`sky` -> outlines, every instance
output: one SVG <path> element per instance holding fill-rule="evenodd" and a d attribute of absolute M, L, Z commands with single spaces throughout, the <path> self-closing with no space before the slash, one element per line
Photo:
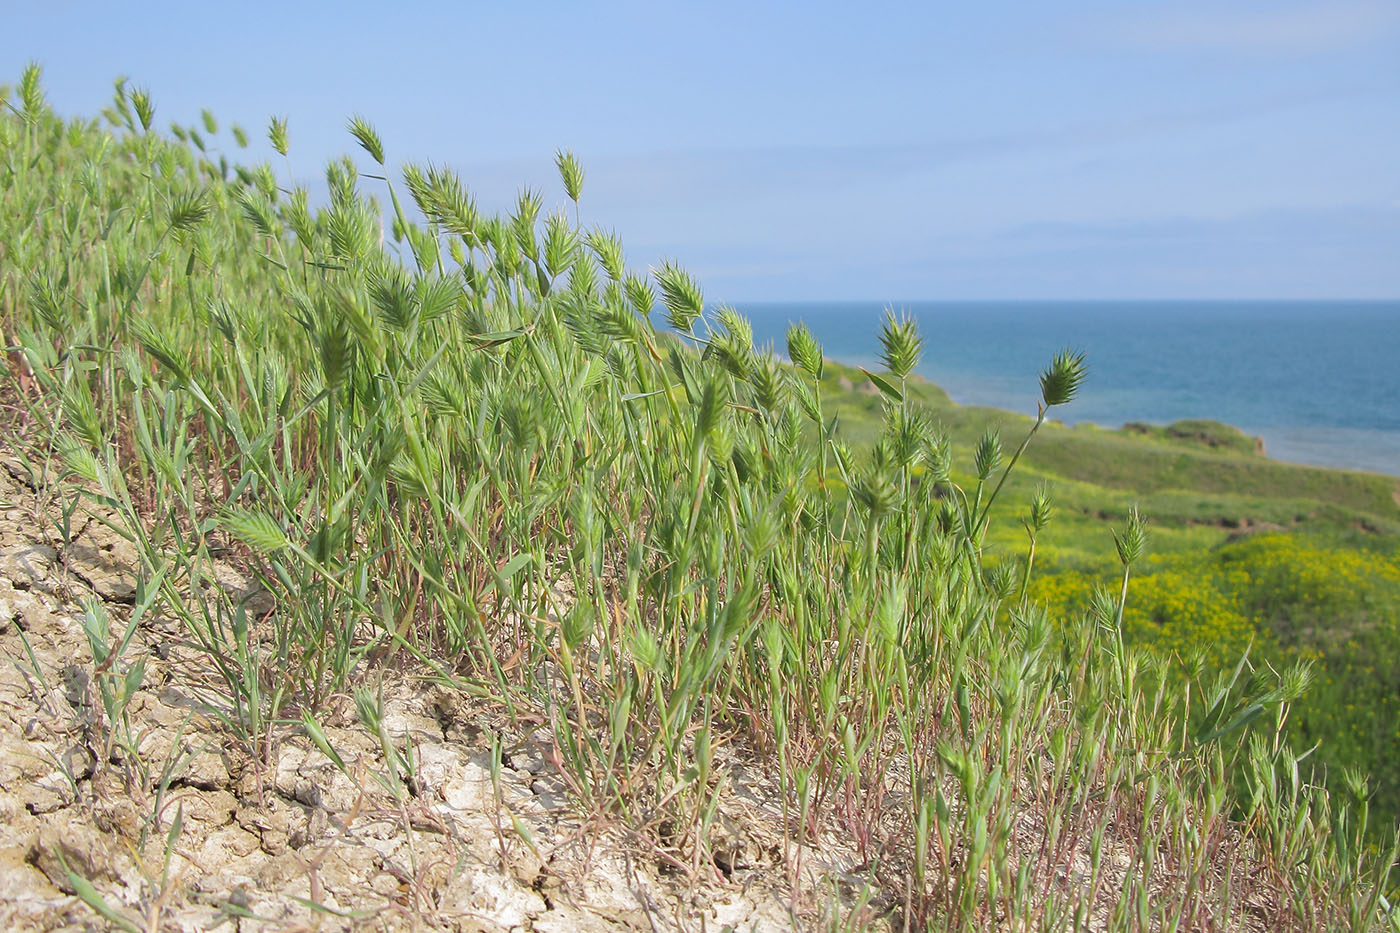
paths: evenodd
<path fill-rule="evenodd" d="M 264 129 L 274 113 L 290 121 L 292 180 L 315 184 L 327 159 L 359 151 L 345 129 L 347 117 L 361 114 L 379 130 L 391 162 L 430 162 L 455 168 L 484 208 L 502 210 L 526 184 L 563 203 L 553 152 L 570 147 L 586 168 L 581 220 L 618 231 L 636 269 L 673 258 L 699 277 L 709 300 L 1400 298 L 1400 0 L 942 2 L 448 3 L 114 3 L 49 1 L 0 10 L 0 82 L 13 83 L 28 60 L 43 64 L 48 99 L 62 114 L 96 116 L 120 75 L 152 92 L 160 125 L 197 123 L 203 107 L 257 137 L 244 160 L 268 158 Z"/>

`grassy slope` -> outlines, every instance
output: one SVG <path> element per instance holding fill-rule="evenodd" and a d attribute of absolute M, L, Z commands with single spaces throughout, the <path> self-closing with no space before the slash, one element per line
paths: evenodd
<path fill-rule="evenodd" d="M 960 474 L 988 417 L 1013 445 L 1028 426 L 1023 417 L 955 407 L 932 385 L 912 387 L 948 430 L 956 468 L 951 479 L 922 470 L 937 438 L 916 424 L 899 458 L 850 470 L 850 494 L 828 479 L 844 450 L 803 441 L 834 410 L 854 445 L 909 417 L 866 395 L 825 389 L 828 405 L 795 402 L 802 379 L 754 350 L 742 320 L 724 321 L 704 353 L 666 355 L 647 318 L 659 291 L 672 314 L 692 321 L 704 306 L 698 285 L 676 268 L 627 273 L 620 243 L 575 222 L 581 174 L 560 157 L 568 204 L 545 214 L 541 196 L 524 195 L 512 216 L 483 216 L 453 173 L 411 168 L 393 190 L 344 161 L 329 166 L 331 207 L 316 211 L 268 165 L 230 172 L 213 115 L 168 137 L 152 129 L 149 100 L 120 86 L 103 121 L 59 121 L 30 71 L 0 121 L 0 319 L 14 355 L 6 378 L 34 426 L 35 460 L 66 464 L 74 481 L 44 494 L 96 489 L 144 560 L 142 591 L 221 671 L 208 698 L 226 708 L 228 739 L 257 752 L 269 735 L 313 729 L 329 697 L 354 692 L 359 718 L 389 746 L 372 690 L 392 657 L 425 664 L 441 682 L 549 727 L 578 804 L 623 822 L 694 872 L 711 862 L 713 813 L 724 784 L 711 753 L 726 744 L 759 750 L 803 833 L 837 830 L 861 841 L 877 885 L 931 927 L 984 928 L 999 916 L 1029 928 L 1091 917 L 1141 928 L 1244 915 L 1255 889 L 1280 927 L 1370 916 L 1395 856 L 1361 851 L 1363 827 L 1323 788 L 1256 798 L 1294 767 L 1286 744 L 1254 741 L 1280 725 L 1302 682 L 1291 668 L 1235 681 L 1197 670 L 1186 690 L 1160 690 L 1162 659 L 1124 646 L 1104 605 L 1097 621 L 1021 610 L 1000 569 L 1018 558 L 1022 504 L 1040 481 L 1093 467 L 1080 483 L 1056 482 L 1058 514 L 1045 539 L 1045 564 L 1108 570 L 1103 522 L 1145 495 L 1159 558 L 1215 554 L 1229 530 L 1196 522 L 1198 502 L 1149 477 L 1249 472 L 1249 459 L 1087 429 L 1046 428 L 994 511 L 988 537 L 971 509 L 951 518 L 946 502 L 981 498 L 1001 473 Z M 1264 465 L 1248 487 L 1204 493 L 1216 513 L 1297 518 L 1339 537 L 1358 523 L 1393 527 L 1378 486 L 1330 487 L 1307 471 Z M 276 613 L 251 621 L 226 592 L 190 596 L 232 558 L 276 596 Z M 376 195 L 397 207 L 405 191 L 431 223 L 387 222 Z M 353 128 L 364 151 L 382 165 L 382 146 L 368 126 Z M 141 675 L 115 655 L 103 663 L 109 677 Z M 1070 865 L 1093 862 L 1095 881 L 1068 880 Z"/>
<path fill-rule="evenodd" d="M 1038 593 L 1059 610 L 1074 612 L 1095 582 L 1110 584 L 1119 568 L 1111 530 L 1122 527 L 1131 508 L 1137 505 L 1150 522 L 1151 552 L 1143 564 L 1142 615 L 1162 617 L 1157 631 L 1143 624 L 1140 636 L 1174 649 L 1183 643 L 1219 641 L 1216 658 L 1234 657 L 1255 638 L 1254 657 L 1276 663 L 1303 656 L 1318 661 L 1318 677 L 1292 724 L 1295 742 L 1304 748 L 1322 742 L 1314 760 L 1333 772 L 1352 766 L 1376 778 L 1375 811 L 1388 822 L 1400 817 L 1400 732 L 1400 699 L 1400 479 L 1391 476 L 1288 464 L 1258 455 L 1252 439 L 1226 424 L 1194 422 L 1164 428 L 1132 425 L 1116 431 L 1093 425 L 1069 427 L 1051 421 L 1042 429 L 1009 482 L 1002 512 L 1023 515 L 1033 492 L 1044 483 L 1056 506 L 1055 519 L 1040 537 L 1037 550 Z M 938 386 L 921 382 L 914 391 L 951 435 L 957 461 L 967 463 L 985 424 L 1001 424 L 1004 438 L 1022 436 L 1033 420 L 1015 413 L 955 405 Z M 879 436 L 882 400 L 871 388 L 843 390 L 842 379 L 861 387 L 862 371 L 832 364 L 824 387 L 852 446 L 867 446 Z M 1010 520 L 989 529 L 988 544 L 1012 554 L 1025 551 L 1026 533 Z"/>
<path fill-rule="evenodd" d="M 1265 524 L 1340 537 L 1366 536 L 1371 547 L 1392 548 L 1400 538 L 1400 479 L 1376 474 L 1303 466 L 1272 460 L 1254 453 L 1252 440 L 1227 425 L 1213 426 L 1221 446 L 1200 443 L 1193 434 L 1177 438 L 1161 427 L 1146 435 L 1130 428 L 1113 430 L 1089 424 L 1070 427 L 1048 420 L 1008 484 L 1008 507 L 1022 508 L 1039 483 L 1052 484 L 1060 521 L 1048 530 L 1042 543 L 1059 549 L 1067 560 L 1108 568 L 1116 563 L 1106 525 L 1122 521 L 1135 503 L 1152 522 L 1154 554 L 1173 553 L 1216 547 L 1249 527 Z M 1030 416 L 993 409 L 957 405 L 933 383 L 919 382 L 911 393 L 934 414 L 953 442 L 955 460 L 966 463 L 986 425 L 1000 425 L 1004 440 L 1018 438 L 1033 424 Z M 822 384 L 830 406 L 840 414 L 842 435 L 855 447 L 866 447 L 880 435 L 883 400 L 877 392 L 859 388 L 866 375 L 859 370 L 832 363 Z M 1014 526 L 1003 524 L 998 530 L 1017 541 Z M 1028 404 L 1034 404 L 1033 385 L 1028 377 Z M 859 387 L 843 390 L 843 377 Z M 1085 391 L 1093 392 L 1092 375 Z"/>

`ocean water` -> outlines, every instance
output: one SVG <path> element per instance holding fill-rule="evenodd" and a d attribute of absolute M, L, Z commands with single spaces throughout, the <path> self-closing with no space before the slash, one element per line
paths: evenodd
<path fill-rule="evenodd" d="M 1400 301 L 1155 302 L 917 302 L 889 305 L 878 302 L 739 303 L 734 306 L 753 321 L 756 343 L 773 342 L 781 354 L 789 322 L 804 320 L 822 343 L 825 356 L 853 365 L 876 366 L 879 352 L 878 329 L 887 306 L 917 318 L 926 345 L 919 372 L 948 391 L 956 402 L 1035 413 L 1039 374 L 1057 350 L 1067 346 L 1085 352 L 1090 372 L 1077 400 L 1052 412 L 1065 423 L 1091 422 L 1114 428 L 1132 420 L 1163 424 L 1186 418 L 1206 418 L 1229 423 L 1264 439 L 1268 456 L 1279 460 L 1400 475 Z"/>

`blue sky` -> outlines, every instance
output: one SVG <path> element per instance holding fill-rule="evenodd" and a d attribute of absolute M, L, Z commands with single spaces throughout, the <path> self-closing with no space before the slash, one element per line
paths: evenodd
<path fill-rule="evenodd" d="M 160 124 L 196 122 L 203 106 L 261 136 L 271 113 L 289 117 L 297 178 L 316 179 L 326 158 L 355 149 L 343 126 L 349 114 L 364 114 L 382 133 L 391 160 L 430 160 L 457 168 L 484 207 L 504 207 L 523 183 L 563 199 L 551 162 L 555 147 L 572 147 L 586 167 L 582 219 L 618 230 L 637 268 L 672 256 L 700 276 L 710 299 L 1245 298 L 1400 297 L 1400 1 L 1279 2 L 829 3 L 512 3 L 330 4 L 52 3 L 7 5 L 0 40 L 0 81 L 14 81 L 27 60 L 42 62 L 50 101 L 63 113 L 96 115 L 119 74 L 152 91 Z"/>

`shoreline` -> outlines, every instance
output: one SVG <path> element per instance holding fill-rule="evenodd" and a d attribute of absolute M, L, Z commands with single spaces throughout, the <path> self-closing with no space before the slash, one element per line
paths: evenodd
<path fill-rule="evenodd" d="M 1089 374 L 1080 397 L 1058 417 L 1068 426 L 1085 422 L 1115 427 L 1137 420 L 1164 426 L 1183 420 L 1215 420 L 1264 439 L 1270 461 L 1400 478 L 1400 425 L 1388 400 L 1400 396 L 1400 377 L 1386 348 L 1400 345 L 1400 301 L 1287 300 L 1283 301 L 947 301 L 739 302 L 732 305 L 753 323 L 755 344 L 783 349 L 789 322 L 806 322 L 828 357 L 849 366 L 878 367 L 880 326 L 887 309 L 915 317 L 926 345 L 917 371 L 960 404 L 1034 415 L 1037 375 L 1054 353 L 1067 346 L 1088 354 Z"/>
<path fill-rule="evenodd" d="M 1129 418 L 1114 425 L 1091 417 L 1073 417 L 1070 410 L 1047 419 L 1068 428 L 1091 426 L 1100 430 L 1131 433 L 1133 425 L 1144 425 L 1165 432 L 1176 426 L 1198 423 L 1218 426 L 1257 443 L 1255 455 L 1276 464 L 1380 476 L 1400 482 L 1400 431 L 1324 426 L 1283 426 L 1252 428 L 1213 417 L 1191 416 L 1173 419 Z M 920 373 L 914 374 L 946 395 L 951 403 L 962 408 L 977 408 L 1021 416 L 1034 414 L 1006 404 L 1005 396 L 993 390 L 987 393 L 992 402 L 966 397 L 966 385 L 953 389 Z M 857 362 L 826 355 L 827 362 L 855 373 L 880 366 L 874 359 Z M 1340 458 L 1331 453 L 1337 449 L 1360 457 Z"/>

